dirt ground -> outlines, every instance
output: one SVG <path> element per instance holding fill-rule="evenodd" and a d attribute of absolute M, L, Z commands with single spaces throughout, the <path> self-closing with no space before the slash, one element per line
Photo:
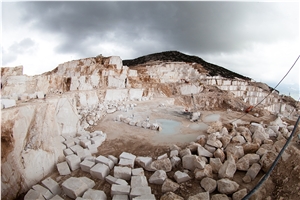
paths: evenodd
<path fill-rule="evenodd" d="M 134 109 L 127 112 L 118 111 L 112 114 L 106 115 L 102 120 L 97 122 L 98 125 L 91 128 L 90 131 L 100 130 L 107 134 L 107 140 L 98 148 L 98 152 L 95 156 L 104 155 L 102 156 L 113 155 L 117 157 L 123 152 L 128 152 L 138 156 L 149 156 L 155 159 L 159 156 L 165 153 L 169 153 L 169 147 L 174 144 L 183 147 L 197 138 L 200 134 L 206 134 L 206 128 L 212 123 L 206 120 L 208 116 L 214 115 L 219 116 L 223 124 L 228 124 L 245 113 L 240 112 L 229 111 L 205 111 L 201 112 L 201 119 L 197 122 L 190 122 L 187 116 L 183 114 L 183 107 L 174 105 L 169 107 L 168 103 L 173 99 L 165 99 L 148 102 L 134 102 L 138 105 Z M 254 197 L 251 199 L 261 199 L 265 198 L 272 199 L 299 199 L 300 195 L 300 146 L 296 143 L 294 138 L 289 149 L 290 157 L 286 162 L 279 162 L 268 181 L 262 187 L 259 191 L 260 195 Z M 122 122 L 117 122 L 113 119 L 119 115 L 130 117 L 133 113 L 136 119 L 146 119 L 148 115 L 151 123 L 158 119 L 170 119 L 181 123 L 180 129 L 177 134 L 162 134 L 158 131 L 141 128 L 142 127 L 131 126 Z M 72 174 L 65 176 L 59 176 L 58 171 L 50 176 L 60 183 L 72 176 L 78 177 L 85 176 L 96 181 L 95 189 L 103 190 L 109 199 L 111 199 L 110 190 L 111 185 L 103 180 L 95 179 L 89 174 L 78 169 L 72 172 Z M 204 192 L 200 185 L 200 181 L 193 179 L 181 184 L 179 189 L 175 193 L 181 196 L 185 199 L 200 192 Z M 245 188 L 249 191 L 256 185 L 263 176 L 262 172 L 259 173 L 255 180 L 248 184 L 243 183 L 242 179 L 246 172 L 237 171 L 233 179 L 243 188 Z M 260 117 L 255 117 L 250 114 L 242 118 L 238 123 L 248 123 L 252 121 L 268 123 L 277 117 L 272 115 Z M 152 187 L 152 192 L 158 200 L 163 194 L 161 191 L 161 185 L 148 184 Z M 168 177 L 174 181 L 173 175 L 178 170 L 183 170 L 183 167 L 173 168 L 172 171 L 167 173 Z M 148 179 L 154 173 L 145 171 L 145 175 Z M 189 175 L 193 178 L 195 173 L 189 172 Z M 64 194 L 63 199 L 70 199 Z M 112 169 L 110 175 L 114 174 Z M 166 106 L 159 106 L 163 103 Z"/>

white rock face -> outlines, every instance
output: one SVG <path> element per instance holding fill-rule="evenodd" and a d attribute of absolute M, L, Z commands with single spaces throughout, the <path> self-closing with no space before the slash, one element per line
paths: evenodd
<path fill-rule="evenodd" d="M 62 134 L 65 136 L 71 136 L 76 133 L 78 120 L 76 110 L 73 105 L 71 105 L 70 100 L 62 98 L 63 99 L 55 99 L 39 104 L 25 105 L 3 110 L 1 118 L 2 124 L 2 135 L 4 134 L 7 139 L 7 144 L 2 144 L 7 146 L 2 154 L 5 158 L 2 162 L 2 195 L 13 198 L 19 191 L 24 192 L 54 170 L 55 170 L 58 159 L 63 156 L 63 147 L 60 136 Z"/>

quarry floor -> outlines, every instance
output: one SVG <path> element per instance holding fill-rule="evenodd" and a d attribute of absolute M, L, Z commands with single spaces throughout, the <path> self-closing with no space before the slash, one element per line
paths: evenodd
<path fill-rule="evenodd" d="M 155 158 L 165 153 L 169 153 L 169 146 L 175 144 L 182 147 L 188 143 L 196 140 L 197 136 L 203 134 L 207 134 L 206 129 L 212 122 L 218 118 L 225 126 L 245 113 L 241 112 L 223 110 L 217 111 L 201 111 L 201 116 L 199 122 L 190 122 L 187 115 L 183 114 L 184 107 L 173 105 L 168 105 L 168 99 L 163 98 L 145 102 L 141 101 L 133 102 L 138 105 L 128 112 L 118 111 L 107 115 L 98 122 L 96 126 L 91 127 L 89 131 L 100 130 L 107 134 L 107 139 L 98 149 L 97 156 L 101 155 L 105 156 L 109 155 L 113 155 L 117 157 L 123 152 L 128 152 L 138 156 L 148 156 Z M 299 199 L 300 195 L 300 145 L 295 143 L 296 137 L 290 145 L 292 150 L 289 152 L 291 156 L 286 163 L 280 162 L 275 168 L 271 176 L 273 183 L 268 181 L 264 186 L 263 197 L 271 197 L 271 199 Z M 144 120 L 149 116 L 150 122 L 154 122 L 160 119 L 166 119 L 179 122 L 180 126 L 175 129 L 176 134 L 169 133 L 164 135 L 159 131 L 146 129 L 139 127 L 129 125 L 122 122 L 118 122 L 114 120 L 119 114 L 129 118 L 133 113 L 135 118 Z M 187 199 L 190 196 L 205 191 L 199 186 L 199 181 L 193 179 L 181 185 L 175 193 Z M 72 176 L 78 177 L 83 176 L 93 179 L 90 174 L 82 171 L 78 169 L 72 172 L 72 174 L 65 176 L 59 176 L 58 171 L 50 176 L 60 183 Z M 237 171 L 234 176 L 233 180 L 250 191 L 259 181 L 263 175 L 262 171 L 251 184 L 243 184 L 242 179 L 244 173 Z M 262 122 L 266 124 L 273 120 L 277 117 L 273 115 L 255 117 L 250 114 L 243 117 L 242 120 L 247 123 L 252 121 L 257 122 Z M 111 185 L 104 180 L 95 180 L 96 184 L 95 189 L 103 190 L 107 195 L 108 199 L 111 199 L 110 192 Z M 148 184 L 152 189 L 152 193 L 159 199 L 163 195 L 161 191 L 161 185 Z M 166 174 L 171 178 L 177 170 L 184 170 L 180 168 L 176 168 Z M 153 173 L 145 171 L 146 178 L 149 178 Z M 65 196 L 64 199 L 70 199 Z M 230 130 L 230 126 L 226 127 Z M 193 172 L 189 175 L 193 176 Z M 159 106 L 162 104 L 166 106 Z"/>

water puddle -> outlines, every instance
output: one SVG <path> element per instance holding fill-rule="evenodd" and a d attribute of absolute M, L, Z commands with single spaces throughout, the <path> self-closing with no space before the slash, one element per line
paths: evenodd
<path fill-rule="evenodd" d="M 203 131 L 207 130 L 208 126 L 208 125 L 202 122 L 198 123 L 194 123 L 189 125 L 189 128 L 193 130 L 196 130 Z"/>
<path fill-rule="evenodd" d="M 210 114 L 212 115 L 208 115 L 203 118 L 203 121 L 206 122 L 211 122 L 218 121 L 220 118 L 220 114 Z"/>
<path fill-rule="evenodd" d="M 162 129 L 158 132 L 161 134 L 167 135 L 171 135 L 180 133 L 181 122 L 176 121 L 167 119 L 157 119 L 156 121 L 160 126 Z"/>

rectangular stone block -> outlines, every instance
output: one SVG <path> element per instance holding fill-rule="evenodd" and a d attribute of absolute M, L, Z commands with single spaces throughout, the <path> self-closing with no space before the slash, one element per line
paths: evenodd
<path fill-rule="evenodd" d="M 88 160 L 85 160 L 81 162 L 80 165 L 81 170 L 86 172 L 90 172 L 90 170 L 95 164 L 96 163 Z"/>
<path fill-rule="evenodd" d="M 24 200 L 44 200 L 44 197 L 38 192 L 32 189 L 30 189 L 26 194 L 24 197 Z"/>
<path fill-rule="evenodd" d="M 99 146 L 105 141 L 105 137 L 99 136 L 98 134 L 98 136 L 91 138 L 91 143 L 94 144 L 98 145 Z"/>
<path fill-rule="evenodd" d="M 89 188 L 93 188 L 95 186 L 95 182 L 91 179 L 88 178 L 84 176 L 82 177 L 78 177 L 78 179 L 79 179 L 85 183 L 88 187 Z"/>
<path fill-rule="evenodd" d="M 113 169 L 114 165 L 114 162 L 111 160 L 101 155 L 96 158 L 96 163 L 101 163 L 106 165 L 111 169 Z"/>
<path fill-rule="evenodd" d="M 119 156 L 120 160 L 122 157 L 124 159 L 135 160 L 136 156 L 130 153 L 125 152 L 121 152 L 123 153 Z"/>
<path fill-rule="evenodd" d="M 42 194 L 45 199 L 49 199 L 53 197 L 54 196 L 49 190 L 42 186 L 38 184 L 35 185 L 31 187 L 33 188 L 33 189 L 41 194 Z"/>
<path fill-rule="evenodd" d="M 119 163 L 118 162 L 118 158 L 116 158 L 116 157 L 112 155 L 108 155 L 108 159 L 112 160 L 114 163 L 115 164 Z"/>
<path fill-rule="evenodd" d="M 62 188 L 65 194 L 69 197 L 73 199 L 77 199 L 75 198 L 82 196 L 85 191 L 89 188 L 87 184 L 82 180 L 78 178 L 72 177 L 68 178 L 70 179 L 65 180 L 62 184 Z"/>
<path fill-rule="evenodd" d="M 56 195 L 61 193 L 61 189 L 58 183 L 55 181 L 50 177 L 47 178 L 42 181 L 42 183 L 46 188 L 50 190 L 52 194 Z"/>
<path fill-rule="evenodd" d="M 145 167 L 149 165 L 152 163 L 152 158 L 150 157 L 142 157 L 140 156 L 136 158 L 137 163 L 139 163 L 143 168 L 147 168 Z"/>
<path fill-rule="evenodd" d="M 80 168 L 80 164 L 81 160 L 80 157 L 76 156 L 78 155 L 73 154 L 73 155 L 66 156 L 66 161 L 68 164 L 71 170 L 73 171 Z"/>
<path fill-rule="evenodd" d="M 80 143 L 79 143 L 83 148 L 87 148 L 90 144 L 91 146 L 91 141 L 88 139 L 84 139 L 80 140 Z M 82 136 L 81 135 L 81 137 L 82 137 Z"/>
<path fill-rule="evenodd" d="M 74 153 L 71 149 L 67 148 L 68 149 L 64 149 L 63 152 L 65 156 L 68 156 L 74 154 Z"/>
<path fill-rule="evenodd" d="M 113 196 L 112 200 L 128 200 L 128 195 L 113 195 Z"/>
<path fill-rule="evenodd" d="M 132 176 L 131 179 L 131 188 L 139 187 L 148 186 L 148 184 L 146 176 Z"/>
<path fill-rule="evenodd" d="M 83 149 L 80 145 L 76 144 L 78 145 L 71 146 L 70 148 L 76 155 L 78 151 L 82 151 Z"/>
<path fill-rule="evenodd" d="M 114 195 L 128 195 L 130 192 L 130 186 L 128 185 L 120 185 L 112 184 L 111 189 L 111 193 L 112 197 Z"/>
<path fill-rule="evenodd" d="M 67 148 L 71 148 L 70 147 L 75 145 L 74 139 L 72 138 L 67 138 L 66 141 L 62 142 L 66 145 Z"/>
<path fill-rule="evenodd" d="M 120 166 L 125 166 L 129 167 L 134 168 L 134 162 L 136 161 L 129 159 L 120 158 L 119 163 Z"/>
<path fill-rule="evenodd" d="M 60 175 L 67 175 L 71 173 L 70 169 L 67 163 L 68 162 L 61 162 L 63 163 L 58 163 L 57 166 L 58 171 Z"/>
<path fill-rule="evenodd" d="M 63 198 L 58 195 L 56 195 L 49 200 L 65 200 Z"/>
<path fill-rule="evenodd" d="M 154 194 L 145 194 L 147 195 L 142 195 L 134 198 L 131 200 L 156 200 L 156 199 Z"/>
<path fill-rule="evenodd" d="M 104 178 L 108 175 L 110 170 L 108 166 L 104 164 L 100 163 L 97 164 L 90 169 L 90 173 L 94 178 L 98 178 L 99 179 L 104 180 Z"/>
<path fill-rule="evenodd" d="M 131 168 L 127 167 L 115 166 L 114 169 L 114 177 L 117 178 L 123 179 L 126 180 L 130 180 L 131 178 Z"/>
<path fill-rule="evenodd" d="M 100 147 L 96 144 L 92 144 L 87 147 L 92 154 L 98 153 L 98 147 Z"/>
<path fill-rule="evenodd" d="M 77 156 L 82 160 L 84 160 L 86 157 L 91 156 L 91 152 L 87 149 L 82 149 L 84 150 L 79 151 L 81 150 L 77 151 Z"/>
<path fill-rule="evenodd" d="M 132 169 L 132 176 L 144 176 L 144 169 L 142 168 L 134 168 L 136 169 Z"/>
<path fill-rule="evenodd" d="M 147 195 L 151 194 L 151 188 L 149 186 L 146 186 L 142 187 L 136 187 L 131 189 L 130 195 L 130 199 L 143 195 Z"/>

